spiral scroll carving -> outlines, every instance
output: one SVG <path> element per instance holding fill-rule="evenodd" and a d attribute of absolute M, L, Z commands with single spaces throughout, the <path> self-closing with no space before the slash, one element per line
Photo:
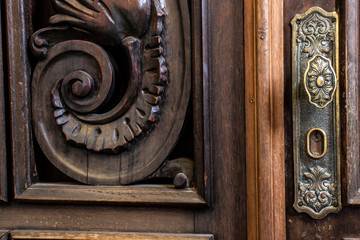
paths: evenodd
<path fill-rule="evenodd" d="M 31 86 L 32 110 L 32 124 L 36 139 L 43 153 L 52 164 L 68 176 L 82 183 L 118 185 L 134 183 L 148 178 L 163 165 L 177 141 L 183 125 L 189 102 L 191 85 L 190 70 L 190 27 L 187 2 L 180 0 L 167 1 L 163 0 L 52 0 L 56 14 L 50 18 L 51 26 L 39 30 L 32 35 L 29 45 L 32 55 L 37 61 L 33 74 Z"/>
<path fill-rule="evenodd" d="M 54 113 L 54 121 L 61 127 L 66 140 L 95 151 L 118 152 L 124 149 L 138 136 L 150 129 L 151 124 L 155 122 L 160 111 L 161 96 L 165 88 L 168 76 L 164 50 L 165 45 L 162 39 L 164 19 L 164 15 L 156 0 L 153 3 L 152 24 L 142 23 L 149 29 L 141 39 L 138 38 L 145 30 L 134 29 L 133 36 L 126 36 L 119 42 L 118 37 L 113 34 L 117 32 L 109 32 L 107 39 L 113 39 L 109 42 L 99 40 L 96 35 L 94 41 L 85 41 L 86 36 L 79 36 L 73 40 L 66 39 L 50 46 L 48 40 L 42 37 L 44 29 L 34 34 L 32 38 L 32 51 L 34 55 L 46 60 L 37 65 L 34 76 L 45 81 L 54 82 L 51 90 L 52 104 L 55 108 Z M 119 73 L 115 62 L 104 48 L 99 43 L 110 43 L 110 46 L 118 42 L 120 47 L 125 53 L 129 70 L 128 79 Z M 69 22 L 75 25 L 74 20 L 69 21 L 66 16 L 58 14 L 51 18 L 51 22 Z M 65 12 L 65 3 L 72 3 L 72 1 L 55 1 L 55 7 Z M 97 2 L 102 9 L 109 9 L 119 7 L 110 2 L 108 8 L 102 1 Z M 46 75 L 46 80 L 43 76 L 50 69 L 56 69 L 56 75 Z M 87 25 L 85 29 L 94 29 L 94 25 Z M 44 33 L 56 30 L 48 29 Z M 38 84 L 40 88 L 47 85 Z M 68 29 L 57 29 L 62 32 Z M 59 70 L 57 66 L 63 66 Z"/>

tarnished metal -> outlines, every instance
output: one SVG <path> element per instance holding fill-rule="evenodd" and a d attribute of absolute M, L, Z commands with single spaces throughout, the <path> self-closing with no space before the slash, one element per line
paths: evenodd
<path fill-rule="evenodd" d="M 295 198 L 294 207 L 299 213 L 304 212 L 316 219 L 322 219 L 330 213 L 337 213 L 341 208 L 340 148 L 339 99 L 338 75 L 339 77 L 339 42 L 338 35 L 339 29 L 338 24 L 339 20 L 336 12 L 329 13 L 318 7 L 313 7 L 303 14 L 297 14 L 291 22 L 293 30 L 292 51 L 293 96 L 293 130 Z"/>
<path fill-rule="evenodd" d="M 307 134 L 307 152 L 310 157 L 315 159 L 319 159 L 323 157 L 324 157 L 327 152 L 327 136 L 324 130 L 323 130 L 319 128 L 312 128 Z"/>

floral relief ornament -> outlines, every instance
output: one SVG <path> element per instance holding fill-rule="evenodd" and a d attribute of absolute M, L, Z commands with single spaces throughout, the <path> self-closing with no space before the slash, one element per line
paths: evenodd
<path fill-rule="evenodd" d="M 304 182 L 299 182 L 300 196 L 299 201 L 300 199 L 299 205 L 305 205 L 311 208 L 316 212 L 321 212 L 325 208 L 331 206 L 336 205 L 336 199 L 334 195 L 336 190 L 336 184 L 331 182 L 330 179 L 332 175 L 324 168 L 317 165 L 316 166 L 309 168 L 309 172 L 305 172 L 304 174 L 306 181 Z"/>
<path fill-rule="evenodd" d="M 313 55 L 320 54 L 325 54 L 325 55 L 329 54 L 331 48 L 331 44 L 334 40 L 334 23 L 328 18 L 323 17 L 320 13 L 314 13 L 306 20 L 304 22 L 298 29 L 298 35 L 297 42 L 302 44 L 302 52 L 308 54 L 308 57 L 312 57 Z"/>
<path fill-rule="evenodd" d="M 331 61 L 328 59 L 320 55 L 317 55 L 310 59 L 307 64 L 307 68 L 304 75 L 304 83 L 307 94 L 308 94 L 310 103 L 321 109 L 326 107 L 333 99 L 334 94 L 336 90 L 337 81 L 335 73 L 331 65 Z"/>

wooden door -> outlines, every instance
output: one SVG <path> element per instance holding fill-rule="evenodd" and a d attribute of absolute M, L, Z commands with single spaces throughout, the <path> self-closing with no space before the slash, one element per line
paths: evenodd
<path fill-rule="evenodd" d="M 1 64 L 4 74 L 0 78 L 4 93 L 0 92 L 0 103 L 1 118 L 0 131 L 2 142 L 0 151 L 0 238 L 11 239 L 246 239 L 246 205 L 244 85 L 243 36 L 243 2 L 232 0 L 220 1 L 151 0 L 143 1 L 44 0 L 19 1 L 1 1 Z"/>
<path fill-rule="evenodd" d="M 359 44 L 359 1 L 274 1 L 245 1 L 245 86 L 247 161 L 247 226 L 249 239 L 360 239 L 358 198 L 359 168 L 358 112 Z M 333 129 L 327 130 L 333 140 L 326 140 L 333 152 L 327 152 L 331 159 L 306 153 L 306 137 L 300 132 L 304 119 L 311 119 L 313 125 L 321 125 L 328 120 L 323 116 L 313 119 L 312 114 L 325 106 L 321 104 L 316 107 L 311 96 L 305 92 L 309 73 L 301 62 L 307 59 L 311 65 L 315 59 L 326 58 L 320 56 L 328 56 L 334 68 L 331 74 L 337 77 L 337 97 L 338 106 L 331 107 L 339 116 L 331 115 Z M 298 26 L 306 26 L 305 22 L 316 13 L 323 23 L 314 21 L 309 25 L 314 31 L 309 30 L 305 27 L 299 30 Z M 305 96 L 304 101 L 314 106 L 313 110 L 299 109 L 299 100 L 300 96 Z M 330 163 L 334 168 L 331 173 L 320 167 Z M 316 189 L 309 202 L 310 192 L 306 192 L 306 186 Z M 334 32 L 326 37 L 320 34 L 328 34 L 330 27 Z M 334 85 L 329 84 L 329 92 L 330 96 Z M 331 196 L 328 201 L 321 197 L 326 195 Z M 324 188 L 314 186 L 323 183 Z M 305 37 L 298 36 L 305 32 Z M 316 86 L 323 86 L 319 81 Z M 318 36 L 322 39 L 319 43 Z"/>
<path fill-rule="evenodd" d="M 85 0 L 6 0 L 1 2 L 0 107 L 0 133 L 2 141 L 0 148 L 0 238 L 9 239 L 287 239 L 360 239 L 359 210 L 359 174 L 358 101 L 360 6 L 357 0 L 284 1 L 280 0 L 187 0 L 109 1 Z M 330 142 L 325 161 L 321 162 L 322 154 L 315 153 L 312 157 L 317 164 L 309 166 L 307 171 L 299 172 L 297 153 L 307 145 L 298 145 L 297 118 L 297 82 L 303 82 L 307 66 L 318 59 L 330 69 L 317 85 L 331 86 L 327 90 L 330 96 L 319 105 L 319 110 L 331 106 L 334 112 L 331 128 L 335 135 L 325 131 Z M 330 34 L 315 47 L 323 48 L 311 58 L 312 50 L 304 50 L 297 65 L 297 33 L 292 26 L 300 25 L 312 14 L 326 22 L 318 26 L 324 35 L 323 25 L 329 26 Z M 332 200 L 319 203 L 314 207 L 293 204 L 307 203 L 303 196 L 299 197 L 299 177 L 309 176 L 312 168 L 325 175 L 324 189 L 331 185 Z M 329 174 L 322 172 L 324 162 L 333 164 L 335 170 Z M 322 117 L 316 121 L 329 121 Z"/>

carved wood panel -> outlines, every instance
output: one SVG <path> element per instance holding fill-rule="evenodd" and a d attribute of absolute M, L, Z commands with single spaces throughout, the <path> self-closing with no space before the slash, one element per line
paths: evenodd
<path fill-rule="evenodd" d="M 192 93 L 185 129 L 187 142 L 181 137 L 168 159 L 178 159 L 184 149 L 190 149 L 190 155 L 195 167 L 194 180 L 190 188 L 176 189 L 170 180 L 149 179 L 138 184 L 132 183 L 125 186 L 118 184 L 108 186 L 79 183 L 71 177 L 65 178 L 60 170 L 56 171 L 39 146 L 33 129 L 31 91 L 32 75 L 39 61 L 30 51 L 30 38 L 36 31 L 50 26 L 47 22 L 50 17 L 56 14 L 52 8 L 51 1 L 33 0 L 9 0 L 0 2 L 6 7 L 6 19 L 8 26 L 9 55 L 10 101 L 12 105 L 11 134 L 15 137 L 11 141 L 13 148 L 12 165 L 16 166 L 13 172 L 15 202 L 1 206 L 0 225 L 9 229 L 54 229 L 86 231 L 90 229 L 102 231 L 113 231 L 197 233 L 215 232 L 220 238 L 229 239 L 235 237 L 244 238 L 246 234 L 245 177 L 245 147 L 243 59 L 243 1 L 224 0 L 220 2 L 212 0 L 196 1 L 187 1 L 191 6 L 191 43 Z M 211 209 L 183 208 L 184 205 L 205 205 L 211 198 L 211 179 L 217 177 L 214 186 L 217 192 L 214 196 L 216 204 Z M 164 176 L 163 167 L 154 173 L 155 176 Z M 141 137 L 128 144 L 130 151 Z M 158 120 L 145 134 L 151 134 L 152 127 L 161 121 L 161 112 Z M 234 11 L 217 11 L 223 6 Z M 62 126 L 54 125 L 54 130 L 62 131 Z M 114 154 L 118 154 L 127 149 L 117 149 Z M 122 207 L 117 204 L 128 204 L 132 207 Z M 194 148 L 183 148 L 179 145 L 191 146 Z M 181 208 L 168 208 L 170 204 Z M 167 207 L 151 207 L 159 204 Z M 75 147 L 77 145 L 69 142 L 69 146 Z M 171 84 L 171 70 L 168 83 Z M 213 155 L 217 160 L 211 163 Z M 100 45 L 107 51 L 108 47 Z M 217 58 L 210 59 L 211 54 Z M 184 9 L 183 15 L 189 10 Z M 97 154 L 95 150 L 88 151 Z"/>
<path fill-rule="evenodd" d="M 16 199 L 38 201 L 92 202 L 203 205 L 208 203 L 211 197 L 209 192 L 211 178 L 204 178 L 205 171 L 209 171 L 209 158 L 204 147 L 206 141 L 204 117 L 208 115 L 207 102 L 203 97 L 207 90 L 207 78 L 198 78 L 200 72 L 196 72 L 192 81 L 191 74 L 191 39 L 189 11 L 186 1 L 172 1 L 158 0 L 118 2 L 114 1 L 52 1 L 53 10 L 49 11 L 49 25 L 43 24 L 37 30 L 34 21 L 21 21 L 30 5 L 23 2 L 7 2 L 7 21 L 27 31 L 19 32 L 8 29 L 9 40 L 27 42 L 25 49 L 8 49 L 11 76 L 10 85 L 15 89 L 10 97 L 14 105 L 12 112 L 13 135 L 25 137 L 12 139 L 14 155 L 14 165 L 20 171 L 14 171 Z M 182 130 L 196 137 L 188 143 L 179 138 Z M 193 143 L 188 152 L 193 152 L 190 157 L 182 155 L 182 147 Z M 193 93 L 190 104 L 191 84 L 198 87 Z M 49 168 L 55 176 L 44 177 Z M 15 147 L 16 145 L 29 150 L 24 153 Z M 195 63 L 201 69 L 205 59 Z M 25 70 L 20 73 L 15 70 L 21 66 Z M 42 1 L 38 6 L 49 6 Z M 146 184 L 141 186 L 133 185 L 140 182 Z M 30 53 L 17 55 L 16 52 Z M 17 114 L 20 110 L 25 114 Z"/>
<path fill-rule="evenodd" d="M 188 17 L 179 11 L 180 3 L 154 0 L 121 2 L 115 1 L 93 1 L 91 6 L 85 1 L 81 3 L 69 0 L 53 2 L 56 13 L 49 21 L 57 26 L 42 29 L 32 35 L 30 45 L 33 55 L 39 59 L 32 76 L 32 121 L 36 138 L 41 148 L 49 160 L 64 173 L 78 181 L 89 184 L 128 184 L 143 180 L 158 169 L 165 160 L 176 142 L 184 121 L 190 94 L 190 34 L 189 29 L 180 25 L 189 26 Z"/>

